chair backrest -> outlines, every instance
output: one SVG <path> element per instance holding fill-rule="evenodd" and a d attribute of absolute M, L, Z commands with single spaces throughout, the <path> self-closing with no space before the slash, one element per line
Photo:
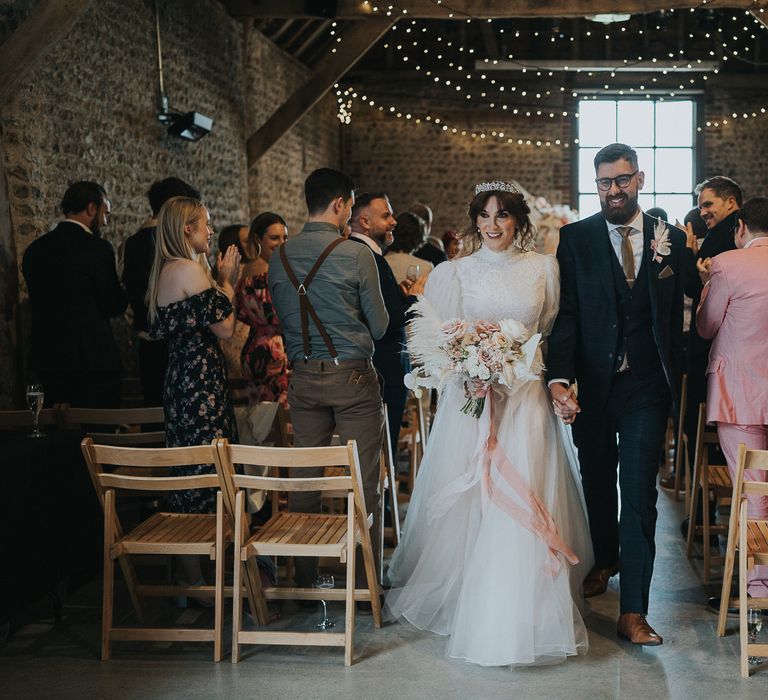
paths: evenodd
<path fill-rule="evenodd" d="M 749 470 L 768 472 L 768 450 L 755 450 L 747 449 L 743 442 L 739 446 L 737 473 L 737 484 L 741 486 L 740 494 L 736 494 L 740 498 L 741 494 L 759 496 L 768 497 L 768 482 L 764 481 L 755 481 L 744 478 L 744 471 Z M 763 477 L 768 479 L 768 473 Z"/>
<path fill-rule="evenodd" d="M 209 488 L 218 488 L 219 480 L 215 473 L 186 476 L 154 476 L 154 472 L 158 467 L 189 466 L 201 464 L 215 465 L 215 450 L 211 445 L 165 448 L 130 448 L 95 444 L 91 437 L 85 437 L 81 443 L 81 448 L 98 497 L 103 506 L 104 493 L 111 489 L 154 491 L 170 491 Z M 104 465 L 115 467 L 132 467 L 131 474 L 111 473 L 103 469 Z M 136 471 L 147 470 L 147 476 L 136 475 Z"/>
<path fill-rule="evenodd" d="M 31 410 L 4 410 L 0 412 L 0 430 L 11 430 L 23 428 L 31 428 L 33 425 L 33 418 Z M 39 418 L 39 426 L 59 424 L 59 411 L 57 407 L 40 410 Z"/>
<path fill-rule="evenodd" d="M 216 457 L 216 467 L 227 513 L 234 517 L 236 496 L 239 489 L 260 489 L 270 491 L 351 491 L 354 495 L 355 508 L 360 527 L 366 529 L 367 515 L 364 499 L 356 441 L 349 441 L 345 446 L 302 448 L 288 448 L 236 445 L 231 445 L 224 437 L 213 441 Z M 235 464 L 296 469 L 315 467 L 340 466 L 348 468 L 349 474 L 342 476 L 298 477 L 242 475 L 235 472 Z"/>
<path fill-rule="evenodd" d="M 141 430 L 142 424 L 156 424 L 163 425 L 165 421 L 163 407 L 122 408 L 116 409 L 90 408 L 79 408 L 63 405 L 61 409 L 63 426 L 71 428 L 82 427 L 88 436 L 93 438 L 94 443 L 126 447 L 144 445 L 155 447 L 163 446 L 165 441 L 165 432 L 161 430 L 145 431 Z"/>

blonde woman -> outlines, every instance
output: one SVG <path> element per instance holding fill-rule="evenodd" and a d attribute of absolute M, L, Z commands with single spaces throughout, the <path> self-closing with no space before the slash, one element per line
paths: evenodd
<path fill-rule="evenodd" d="M 240 264 L 240 254 L 234 244 L 218 257 L 218 279 L 214 281 L 206 259 L 212 235 L 209 212 L 199 200 L 185 197 L 173 197 L 164 204 L 158 215 L 155 254 L 148 290 L 149 321 L 152 334 L 168 341 L 168 360 L 163 401 L 166 424 L 166 446 L 208 445 L 214 437 L 227 437 L 232 443 L 237 441 L 236 424 L 227 391 L 225 363 L 217 338 L 230 338 L 234 331 L 235 319 L 232 302 Z M 215 491 L 211 489 L 204 491 L 180 491 L 171 493 L 170 507 L 177 512 L 209 513 L 215 511 Z M 200 474 L 213 470 L 209 465 L 176 468 L 174 475 Z"/>

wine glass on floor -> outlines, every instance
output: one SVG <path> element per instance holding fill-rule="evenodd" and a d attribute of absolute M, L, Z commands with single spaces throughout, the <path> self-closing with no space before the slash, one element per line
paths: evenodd
<path fill-rule="evenodd" d="M 747 609 L 747 628 L 749 640 L 750 643 L 755 643 L 762 628 L 762 609 Z M 761 657 L 750 656 L 748 659 L 749 664 L 754 665 L 761 664 L 765 659 Z"/>
<path fill-rule="evenodd" d="M 314 584 L 314 587 L 321 590 L 330 590 L 334 588 L 335 584 L 333 575 L 328 574 L 319 574 Z M 327 605 L 325 600 L 321 600 L 323 608 L 322 619 L 317 625 L 318 629 L 325 630 L 335 627 L 335 623 L 327 616 Z"/>
<path fill-rule="evenodd" d="M 39 429 L 39 414 L 43 407 L 44 397 L 44 393 L 42 385 L 33 383 L 27 385 L 26 396 L 28 407 L 33 416 L 33 432 L 27 435 L 31 438 L 40 438 L 45 436 Z"/>

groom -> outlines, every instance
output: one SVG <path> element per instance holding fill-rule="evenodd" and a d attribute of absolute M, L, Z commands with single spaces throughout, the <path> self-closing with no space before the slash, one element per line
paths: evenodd
<path fill-rule="evenodd" d="M 663 641 L 646 620 L 655 551 L 656 483 L 659 456 L 672 397 L 676 397 L 682 352 L 683 272 L 684 234 L 672 226 L 665 226 L 640 211 L 637 194 L 645 182 L 634 149 L 618 143 L 601 148 L 594 159 L 601 212 L 562 228 L 557 254 L 561 275 L 560 309 L 549 342 L 547 378 L 555 412 L 573 426 L 596 563 L 584 582 L 585 598 L 605 592 L 609 578 L 620 571 L 620 610 L 618 634 L 637 644 L 658 645 Z M 622 514 L 619 520 L 616 486 L 618 464 Z"/>

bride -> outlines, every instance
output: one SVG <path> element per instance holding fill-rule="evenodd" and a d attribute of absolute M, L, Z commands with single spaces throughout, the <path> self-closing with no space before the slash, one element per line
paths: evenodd
<path fill-rule="evenodd" d="M 443 390 L 407 514 L 402 538 L 389 567 L 390 588 L 384 609 L 390 619 L 404 619 L 419 628 L 448 636 L 447 656 L 487 666 L 550 664 L 588 649 L 587 633 L 578 608 L 581 603 L 581 582 L 594 562 L 572 438 L 552 412 L 543 380 L 525 383 L 513 393 L 496 386 L 480 419 L 461 413 L 467 398 L 463 381 L 454 377 Z M 558 310 L 559 274 L 556 258 L 530 251 L 534 234 L 526 202 L 513 185 L 494 181 L 478 185 L 469 209 L 471 228 L 463 239 L 471 254 L 437 266 L 429 278 L 421 308 L 443 321 L 459 318 L 466 321 L 515 319 L 531 332 L 548 336 Z M 488 474 L 488 449 L 498 439 Z"/>

